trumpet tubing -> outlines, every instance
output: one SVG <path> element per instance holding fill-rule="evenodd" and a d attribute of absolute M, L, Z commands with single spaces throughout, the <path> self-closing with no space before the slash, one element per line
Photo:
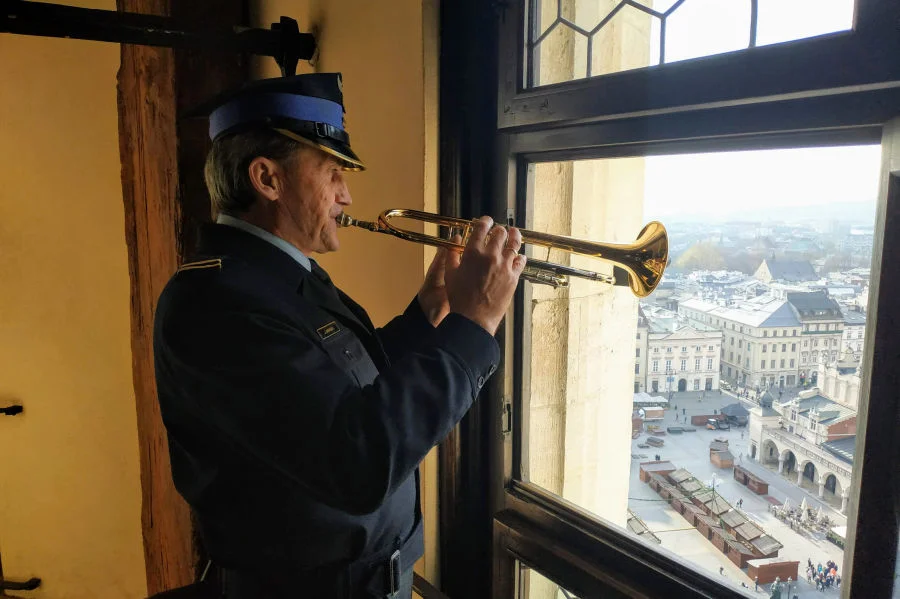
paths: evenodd
<path fill-rule="evenodd" d="M 661 280 L 668 261 L 668 242 L 666 230 L 663 224 L 654 220 L 646 225 L 632 244 L 615 244 L 594 242 L 561 235 L 556 235 L 521 229 L 523 245 L 535 245 L 600 259 L 611 263 L 627 272 L 628 284 L 635 296 L 645 297 L 653 291 Z M 342 213 L 335 219 L 340 227 L 354 226 L 375 232 L 389 234 L 405 240 L 437 247 L 444 247 L 457 251 L 463 250 L 473 228 L 473 221 L 409 209 L 390 209 L 381 213 L 375 221 L 361 221 Z M 569 277 L 578 277 L 610 284 L 617 284 L 616 278 L 610 275 L 530 258 L 521 277 L 534 283 L 550 285 L 556 287 L 567 286 Z M 444 226 L 459 232 L 463 238 L 461 243 L 431 235 L 409 231 L 393 225 L 390 221 L 396 218 L 404 218 Z"/>

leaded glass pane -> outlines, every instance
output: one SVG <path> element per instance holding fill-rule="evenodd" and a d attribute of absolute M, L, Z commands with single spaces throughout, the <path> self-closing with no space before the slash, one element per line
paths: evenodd
<path fill-rule="evenodd" d="M 851 29 L 853 22 L 854 0 L 532 0 L 530 4 L 526 52 L 528 87 L 535 87 L 683 60 L 742 50 L 755 46 L 791 41 Z"/>

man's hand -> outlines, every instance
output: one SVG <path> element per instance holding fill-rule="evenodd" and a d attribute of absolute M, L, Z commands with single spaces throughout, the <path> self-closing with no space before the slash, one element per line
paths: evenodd
<path fill-rule="evenodd" d="M 508 233 L 505 227 L 494 227 L 491 217 L 484 216 L 476 221 L 458 267 L 446 272 L 446 290 L 451 311 L 461 314 L 479 325 L 493 336 L 506 312 L 526 262 L 526 256 L 517 254 L 523 242 L 519 229 L 511 228 Z"/>
<path fill-rule="evenodd" d="M 460 263 L 461 253 L 445 248 L 439 248 L 426 274 L 424 282 L 417 295 L 419 304 L 432 326 L 437 327 L 449 312 L 450 308 L 445 280 L 448 274 L 456 270 Z M 456 243 L 461 243 L 461 237 L 456 234 L 451 240 Z"/>

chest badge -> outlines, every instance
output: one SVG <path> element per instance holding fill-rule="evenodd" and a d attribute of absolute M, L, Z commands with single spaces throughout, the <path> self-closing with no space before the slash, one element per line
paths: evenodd
<path fill-rule="evenodd" d="M 341 327 L 334 321 L 332 321 L 318 328 L 317 332 L 321 340 L 325 340 L 335 335 L 341 331 Z"/>

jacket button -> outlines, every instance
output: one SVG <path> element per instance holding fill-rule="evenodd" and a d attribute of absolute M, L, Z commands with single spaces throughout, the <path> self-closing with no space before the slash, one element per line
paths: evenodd
<path fill-rule="evenodd" d="M 479 389 L 483 387 L 485 383 L 485 379 L 482 375 L 478 378 L 477 385 Z"/>
<path fill-rule="evenodd" d="M 489 375 L 491 375 L 496 371 L 497 367 L 496 365 L 492 364 L 490 367 L 489 371 Z"/>

